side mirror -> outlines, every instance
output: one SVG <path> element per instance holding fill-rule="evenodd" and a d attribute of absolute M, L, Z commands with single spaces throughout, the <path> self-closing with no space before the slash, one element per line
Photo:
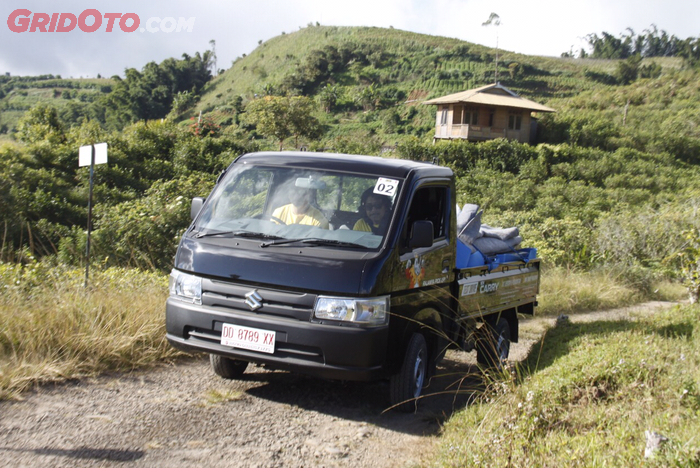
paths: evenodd
<path fill-rule="evenodd" d="M 408 247 L 412 249 L 425 247 L 429 247 L 433 245 L 433 224 L 431 221 L 421 220 L 414 222 L 411 231 L 411 236 L 409 240 Z"/>
<path fill-rule="evenodd" d="M 205 198 L 199 197 L 195 197 L 192 199 L 191 210 L 190 215 L 192 220 L 194 220 L 204 204 Z"/>

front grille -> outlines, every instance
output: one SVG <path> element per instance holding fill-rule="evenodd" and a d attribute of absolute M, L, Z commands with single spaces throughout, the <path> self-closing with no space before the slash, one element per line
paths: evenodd
<path fill-rule="evenodd" d="M 263 315 L 287 318 L 302 321 L 310 321 L 311 315 L 316 298 L 315 294 L 300 293 L 252 287 L 215 280 L 203 279 L 202 284 L 202 304 L 207 306 L 234 309 L 238 312 L 244 312 L 253 315 Z M 262 299 L 260 307 L 254 310 L 246 303 L 246 294 L 256 291 Z"/>

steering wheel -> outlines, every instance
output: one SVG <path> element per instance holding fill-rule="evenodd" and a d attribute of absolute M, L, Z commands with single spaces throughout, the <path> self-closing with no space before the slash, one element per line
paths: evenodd
<path fill-rule="evenodd" d="M 282 225 L 286 225 L 286 223 L 284 221 L 277 217 L 270 215 L 270 220 L 277 222 L 277 223 Z"/>

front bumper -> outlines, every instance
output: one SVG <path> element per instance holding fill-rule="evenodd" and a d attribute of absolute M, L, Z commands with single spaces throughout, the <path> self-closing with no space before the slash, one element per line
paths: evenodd
<path fill-rule="evenodd" d="M 171 345 L 184 351 L 200 351 L 266 365 L 273 368 L 282 369 L 328 379 L 369 381 L 387 377 L 386 365 L 387 345 L 389 330 L 388 326 L 373 328 L 361 328 L 356 326 L 320 324 L 288 318 L 257 314 L 249 311 L 223 307 L 191 304 L 170 298 L 166 302 L 166 336 Z M 223 323 L 233 324 L 276 332 L 275 353 L 271 354 L 220 345 L 221 332 Z"/>

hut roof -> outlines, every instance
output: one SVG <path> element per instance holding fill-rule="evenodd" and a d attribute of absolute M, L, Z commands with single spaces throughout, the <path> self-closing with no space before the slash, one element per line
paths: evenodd
<path fill-rule="evenodd" d="M 462 103 L 517 108 L 540 112 L 556 112 L 554 109 L 521 97 L 512 91 L 503 86 L 499 83 L 489 85 L 436 98 L 423 102 L 423 104 L 430 105 Z"/>

